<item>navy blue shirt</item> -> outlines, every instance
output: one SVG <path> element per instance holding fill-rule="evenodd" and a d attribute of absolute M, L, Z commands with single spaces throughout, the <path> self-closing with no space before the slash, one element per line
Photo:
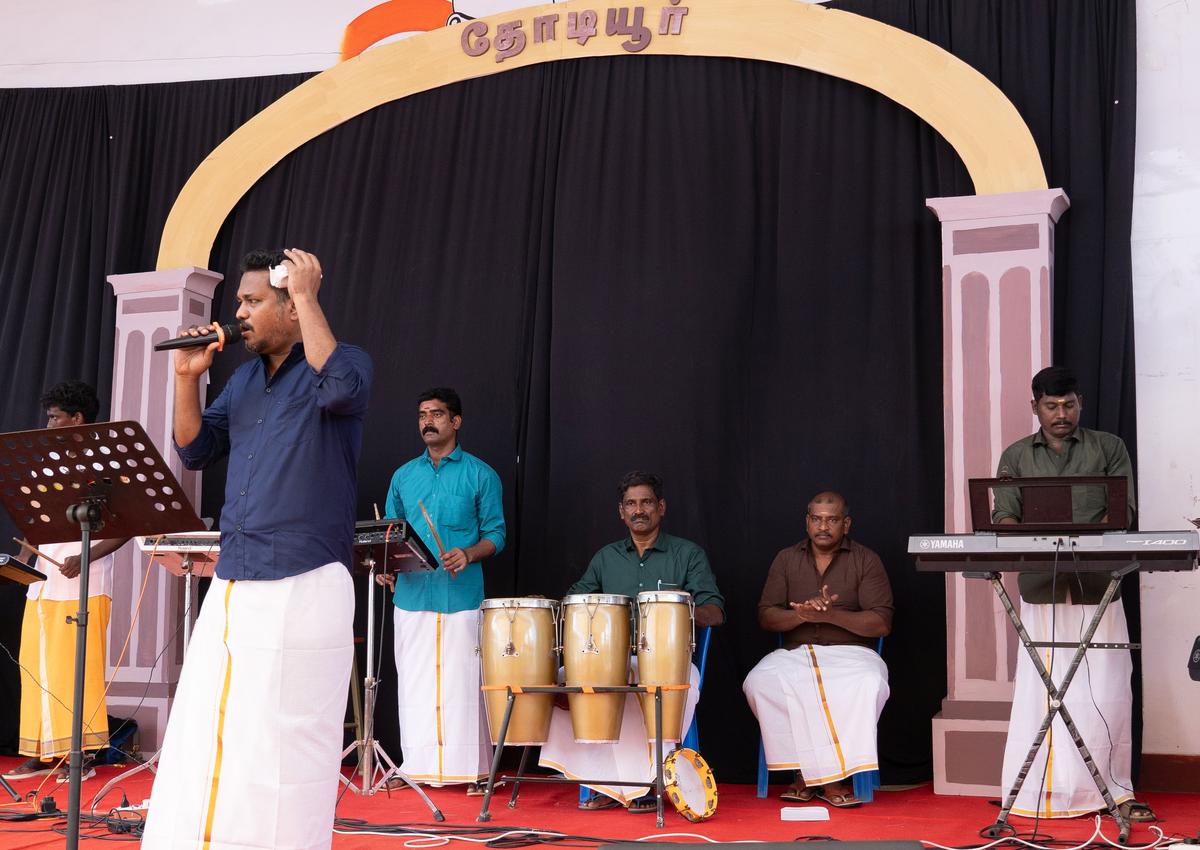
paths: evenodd
<path fill-rule="evenodd" d="M 221 549 L 216 574 L 224 580 L 272 580 L 300 574 L 334 561 L 350 565 L 357 500 L 357 466 L 372 375 L 371 359 L 361 348 L 339 343 L 318 373 L 307 364 L 302 343 L 297 343 L 273 376 L 268 376 L 265 357 L 258 357 L 238 367 L 216 400 L 203 412 L 200 432 L 190 444 L 175 449 L 187 469 L 203 469 L 229 454 L 224 506 L 221 515 Z"/>

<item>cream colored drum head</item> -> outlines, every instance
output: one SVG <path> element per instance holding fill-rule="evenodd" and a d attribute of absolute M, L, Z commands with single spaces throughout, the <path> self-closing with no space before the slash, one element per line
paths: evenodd
<path fill-rule="evenodd" d="M 562 606 L 581 604 L 600 605 L 627 605 L 632 602 L 632 598 L 624 595 L 610 594 L 576 594 L 563 597 Z"/>
<path fill-rule="evenodd" d="M 694 750 L 687 748 L 678 748 L 664 760 L 663 771 L 665 791 L 678 812 L 689 821 L 698 822 L 706 820 L 714 815 L 717 809 L 718 793 L 713 772 L 704 759 Z"/>
<path fill-rule="evenodd" d="M 692 594 L 680 591 L 645 591 L 637 594 L 637 603 L 640 605 L 646 603 L 658 602 L 690 604 L 692 601 Z"/>

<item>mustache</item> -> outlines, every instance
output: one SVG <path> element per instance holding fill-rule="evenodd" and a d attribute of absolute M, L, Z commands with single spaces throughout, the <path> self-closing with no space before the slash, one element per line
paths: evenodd
<path fill-rule="evenodd" d="M 648 520 L 648 515 L 639 513 L 640 514 L 635 514 L 631 517 L 631 521 L 644 520 Z"/>
<path fill-rule="evenodd" d="M 435 434 L 438 433 L 437 429 L 433 426 L 427 426 L 422 429 L 422 434 L 433 433 Z"/>

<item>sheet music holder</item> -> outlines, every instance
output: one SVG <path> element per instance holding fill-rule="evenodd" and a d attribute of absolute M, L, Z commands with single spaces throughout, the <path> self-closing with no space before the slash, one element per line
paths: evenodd
<path fill-rule="evenodd" d="M 438 560 L 406 521 L 383 519 L 359 521 L 355 523 L 354 551 L 356 563 L 355 572 L 365 572 L 369 570 L 368 561 L 372 562 L 377 573 L 407 573 L 432 571 L 440 565 Z"/>
<path fill-rule="evenodd" d="M 430 810 L 436 822 L 444 822 L 444 815 L 428 796 L 424 790 L 399 769 L 374 736 L 374 715 L 379 681 L 375 675 L 375 599 L 377 574 L 433 571 L 438 563 L 421 540 L 404 520 L 369 520 L 356 522 L 354 541 L 355 572 L 367 576 L 366 672 L 363 681 L 363 714 L 362 737 L 350 744 L 343 752 L 343 759 L 353 752 L 358 752 L 358 764 L 350 778 L 338 772 L 339 781 L 357 794 L 369 797 L 387 786 L 391 779 L 398 778 L 415 791 Z"/>
<path fill-rule="evenodd" d="M 7 554 L 0 554 L 0 583 L 12 583 L 26 585 L 39 581 L 47 580 L 47 576 L 34 568 L 27 565 L 14 556 Z"/>
<path fill-rule="evenodd" d="M 1058 477 L 973 478 L 967 481 L 973 531 L 1012 534 L 1079 533 L 1127 530 L 1128 526 L 1128 480 L 1123 476 L 1068 476 Z M 1104 521 L 1095 523 L 1074 522 L 1072 495 L 1075 487 L 1104 488 L 1107 508 Z M 992 521 L 993 490 L 1015 487 L 1021 491 L 1022 519 L 1019 523 L 1000 524 Z"/>
<path fill-rule="evenodd" d="M 83 706 L 91 542 L 95 540 L 133 537 L 170 531 L 201 531 L 204 527 L 169 468 L 140 424 L 134 421 L 123 421 L 0 434 L 0 500 L 19 530 L 34 546 L 80 540 L 79 609 L 73 620 L 77 628 L 71 750 L 69 760 L 67 849 L 77 850 L 79 840 Z"/>

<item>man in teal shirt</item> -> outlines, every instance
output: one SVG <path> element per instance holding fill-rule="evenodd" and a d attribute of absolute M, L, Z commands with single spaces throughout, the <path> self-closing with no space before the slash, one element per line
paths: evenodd
<path fill-rule="evenodd" d="M 696 627 L 717 626 L 724 621 L 723 601 L 704 550 L 694 543 L 662 532 L 661 525 L 667 507 L 660 476 L 636 470 L 625 475 L 619 485 L 618 515 L 629 531 L 629 536 L 598 550 L 581 578 L 570 587 L 567 595 L 601 593 L 635 597 L 643 591 L 683 591 L 693 595 Z M 650 781 L 656 773 L 638 699 L 631 694 L 627 699 L 618 743 L 575 743 L 568 712 L 557 708 L 553 713 L 549 739 L 541 749 L 540 764 L 561 771 L 570 778 L 611 777 L 621 781 Z M 655 798 L 643 796 L 648 787 L 589 785 L 601 794 L 580 807 L 595 810 L 623 804 L 632 812 L 655 812 Z M 691 685 L 681 728 L 688 729 L 698 696 L 699 671 L 692 664 Z"/>
<path fill-rule="evenodd" d="M 456 439 L 463 420 L 460 396 L 451 388 L 433 388 L 419 395 L 418 428 L 427 450 L 394 472 L 386 503 L 388 517 L 404 519 L 441 561 L 437 570 L 387 576 L 385 582 L 394 586 L 395 636 L 399 719 L 404 760 L 400 769 L 414 781 L 436 785 L 468 783 L 468 794 L 479 792 L 479 780 L 488 774 L 490 744 L 480 696 L 480 673 L 476 652 L 480 607 L 484 593 L 482 562 L 504 548 L 505 532 L 500 478 L 490 466 L 462 449 Z"/>

